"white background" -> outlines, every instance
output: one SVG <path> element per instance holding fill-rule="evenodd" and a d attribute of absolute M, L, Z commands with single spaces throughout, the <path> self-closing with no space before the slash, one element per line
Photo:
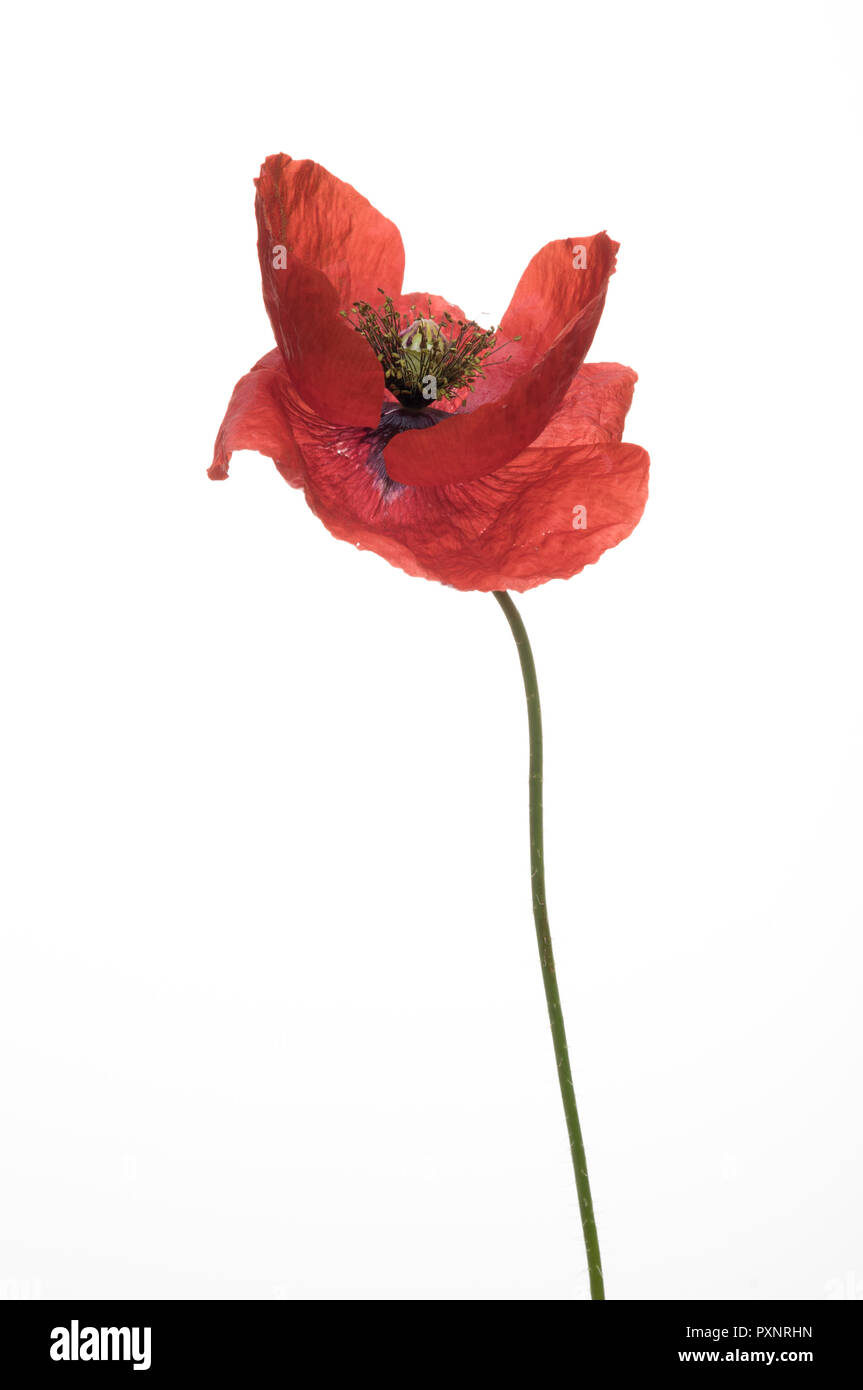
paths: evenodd
<path fill-rule="evenodd" d="M 5 142 L 2 557 L 3 749 L 2 1105 L 0 1290 L 9 1296 L 553 1299 L 587 1296 L 587 1278 L 529 909 L 523 695 L 511 636 L 493 599 L 416 580 L 331 538 L 266 459 L 237 455 L 229 483 L 207 482 L 212 442 L 235 380 L 272 345 L 256 260 L 252 178 L 268 152 L 313 157 L 356 186 L 403 229 L 410 288 L 440 292 L 497 320 L 527 260 L 547 239 L 608 229 L 623 245 L 592 359 L 628 362 L 641 373 L 626 436 L 652 453 L 652 500 L 634 536 L 576 579 L 535 590 L 521 604 L 536 649 L 546 717 L 548 877 L 552 925 L 611 1298 L 863 1296 L 860 1079 L 860 449 L 859 35 L 854 4 L 383 5 L 46 5 L 9 17 L 1 83 Z"/>

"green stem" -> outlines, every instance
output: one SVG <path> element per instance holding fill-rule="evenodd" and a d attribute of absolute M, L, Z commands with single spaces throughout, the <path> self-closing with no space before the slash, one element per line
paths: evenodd
<path fill-rule="evenodd" d="M 589 1272 L 591 1299 L 605 1299 L 600 1251 L 591 1195 L 584 1144 L 577 1109 L 554 959 L 546 902 L 544 867 L 542 794 L 543 770 L 542 721 L 536 669 L 527 633 L 517 608 L 506 590 L 493 592 L 506 617 L 514 637 L 521 665 L 527 703 L 530 750 L 529 779 L 529 805 L 531 872 L 533 908 L 543 981 L 574 1171 Z"/>

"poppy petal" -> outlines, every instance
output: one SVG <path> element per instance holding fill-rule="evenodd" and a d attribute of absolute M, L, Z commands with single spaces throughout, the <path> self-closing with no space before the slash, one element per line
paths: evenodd
<path fill-rule="evenodd" d="M 491 474 L 514 459 L 540 435 L 562 403 L 573 379 L 590 347 L 604 306 L 605 287 L 600 294 L 583 307 L 561 332 L 551 347 L 496 399 L 440 422 L 434 429 L 401 433 L 386 449 L 386 467 L 391 478 L 418 487 L 467 482 Z"/>
<path fill-rule="evenodd" d="M 302 439 L 305 462 L 305 493 L 308 504 L 334 535 L 361 548 L 369 548 L 412 575 L 435 579 L 463 590 L 528 589 L 548 579 L 573 575 L 628 535 L 641 517 L 647 497 L 648 455 L 637 445 L 599 442 L 570 448 L 531 448 L 496 473 L 467 484 L 413 489 L 392 483 L 374 464 L 368 441 L 356 433 L 355 443 Z"/>
<path fill-rule="evenodd" d="M 430 317 L 440 324 L 448 313 L 453 319 L 466 321 L 467 317 L 464 311 L 457 305 L 450 302 L 443 297 L 426 292 L 406 293 L 392 296 L 395 309 L 401 314 L 411 317 Z"/>
<path fill-rule="evenodd" d="M 355 300 L 376 297 L 378 286 L 400 289 L 403 276 L 404 254 L 399 230 L 354 189 L 316 163 L 281 154 L 267 158 L 256 181 L 256 212 L 259 232 L 258 245 L 265 304 L 293 384 L 304 400 L 326 421 L 369 428 L 378 422 L 384 391 L 382 371 L 370 346 L 341 315 Z"/>
<path fill-rule="evenodd" d="M 583 365 L 575 377 L 561 406 L 542 433 L 534 442 L 534 447 L 553 446 L 568 446 L 604 442 L 617 442 L 621 440 L 626 416 L 631 404 L 637 374 L 633 369 L 613 363 L 591 363 Z"/>
<path fill-rule="evenodd" d="M 258 198 L 266 211 L 267 225 L 276 243 L 284 245 L 302 263 L 321 272 L 331 283 L 343 308 L 349 308 L 355 300 L 375 301 L 380 287 L 394 297 L 401 293 L 404 271 L 404 248 L 398 228 L 347 182 L 340 180 L 318 163 L 280 154 L 267 157 L 255 182 Z"/>
<path fill-rule="evenodd" d="M 593 300 L 604 292 L 609 278 L 614 272 L 619 244 L 602 232 L 589 237 L 561 239 L 548 243 L 532 258 L 519 281 L 509 306 L 501 322 L 501 332 L 508 338 L 520 337 L 528 350 L 537 358 L 544 353 L 563 329 Z"/>
<path fill-rule="evenodd" d="M 496 506 L 496 515 L 474 546 L 467 547 L 451 562 L 439 566 L 441 578 L 460 589 L 511 589 L 521 593 L 553 578 L 570 578 L 631 534 L 643 514 L 648 492 L 649 456 L 645 450 L 631 443 L 600 443 L 574 448 L 531 448 L 506 469 L 474 486 L 489 490 L 490 498 L 475 497 L 475 505 Z M 509 497 L 501 506 L 501 492 Z"/>
<path fill-rule="evenodd" d="M 485 376 L 476 383 L 469 407 L 474 409 L 505 394 L 514 379 L 534 365 L 564 328 L 596 296 L 603 293 L 614 270 L 619 246 L 603 232 L 589 237 L 558 240 L 547 244 L 534 256 L 521 277 L 498 331 L 502 352 Z"/>
<path fill-rule="evenodd" d="M 293 487 L 303 486 L 303 461 L 291 424 L 292 411 L 296 406 L 280 352 L 277 348 L 265 356 L 235 386 L 215 444 L 213 462 L 207 474 L 213 481 L 228 478 L 229 463 L 232 453 L 241 450 L 254 450 L 272 458 L 280 472 Z"/>

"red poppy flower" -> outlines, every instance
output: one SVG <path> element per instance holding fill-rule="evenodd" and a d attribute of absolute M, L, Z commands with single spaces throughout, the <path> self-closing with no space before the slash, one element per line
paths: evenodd
<path fill-rule="evenodd" d="M 265 303 L 278 344 L 236 385 L 217 439 L 209 477 L 223 480 L 233 451 L 251 449 L 267 455 L 335 536 L 374 551 L 407 572 L 466 590 L 526 590 L 552 578 L 572 576 L 631 533 L 645 508 L 649 459 L 644 450 L 621 439 L 637 375 L 631 368 L 609 363 L 583 365 L 602 312 L 618 246 L 606 234 L 552 241 L 534 256 L 521 278 L 498 331 L 484 330 L 439 296 L 402 294 L 404 255 L 399 231 L 357 192 L 316 163 L 280 154 L 266 159 L 256 183 L 258 242 Z"/>

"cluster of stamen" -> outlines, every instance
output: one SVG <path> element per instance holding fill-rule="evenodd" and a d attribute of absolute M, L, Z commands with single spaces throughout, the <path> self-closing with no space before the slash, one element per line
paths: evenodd
<path fill-rule="evenodd" d="M 353 318 L 345 311 L 341 312 L 371 345 L 383 369 L 386 386 L 402 405 L 419 410 L 441 398 L 453 400 L 463 391 L 473 391 L 476 378 L 486 376 L 483 368 L 500 349 L 496 344 L 497 329 L 482 329 L 475 321 L 455 319 L 447 310 L 440 325 L 432 317 L 430 300 L 427 316 L 417 316 L 416 304 L 410 307 L 413 318 L 396 310 L 392 298 L 378 290 L 384 301 L 382 311 L 359 300 L 352 305 Z"/>

